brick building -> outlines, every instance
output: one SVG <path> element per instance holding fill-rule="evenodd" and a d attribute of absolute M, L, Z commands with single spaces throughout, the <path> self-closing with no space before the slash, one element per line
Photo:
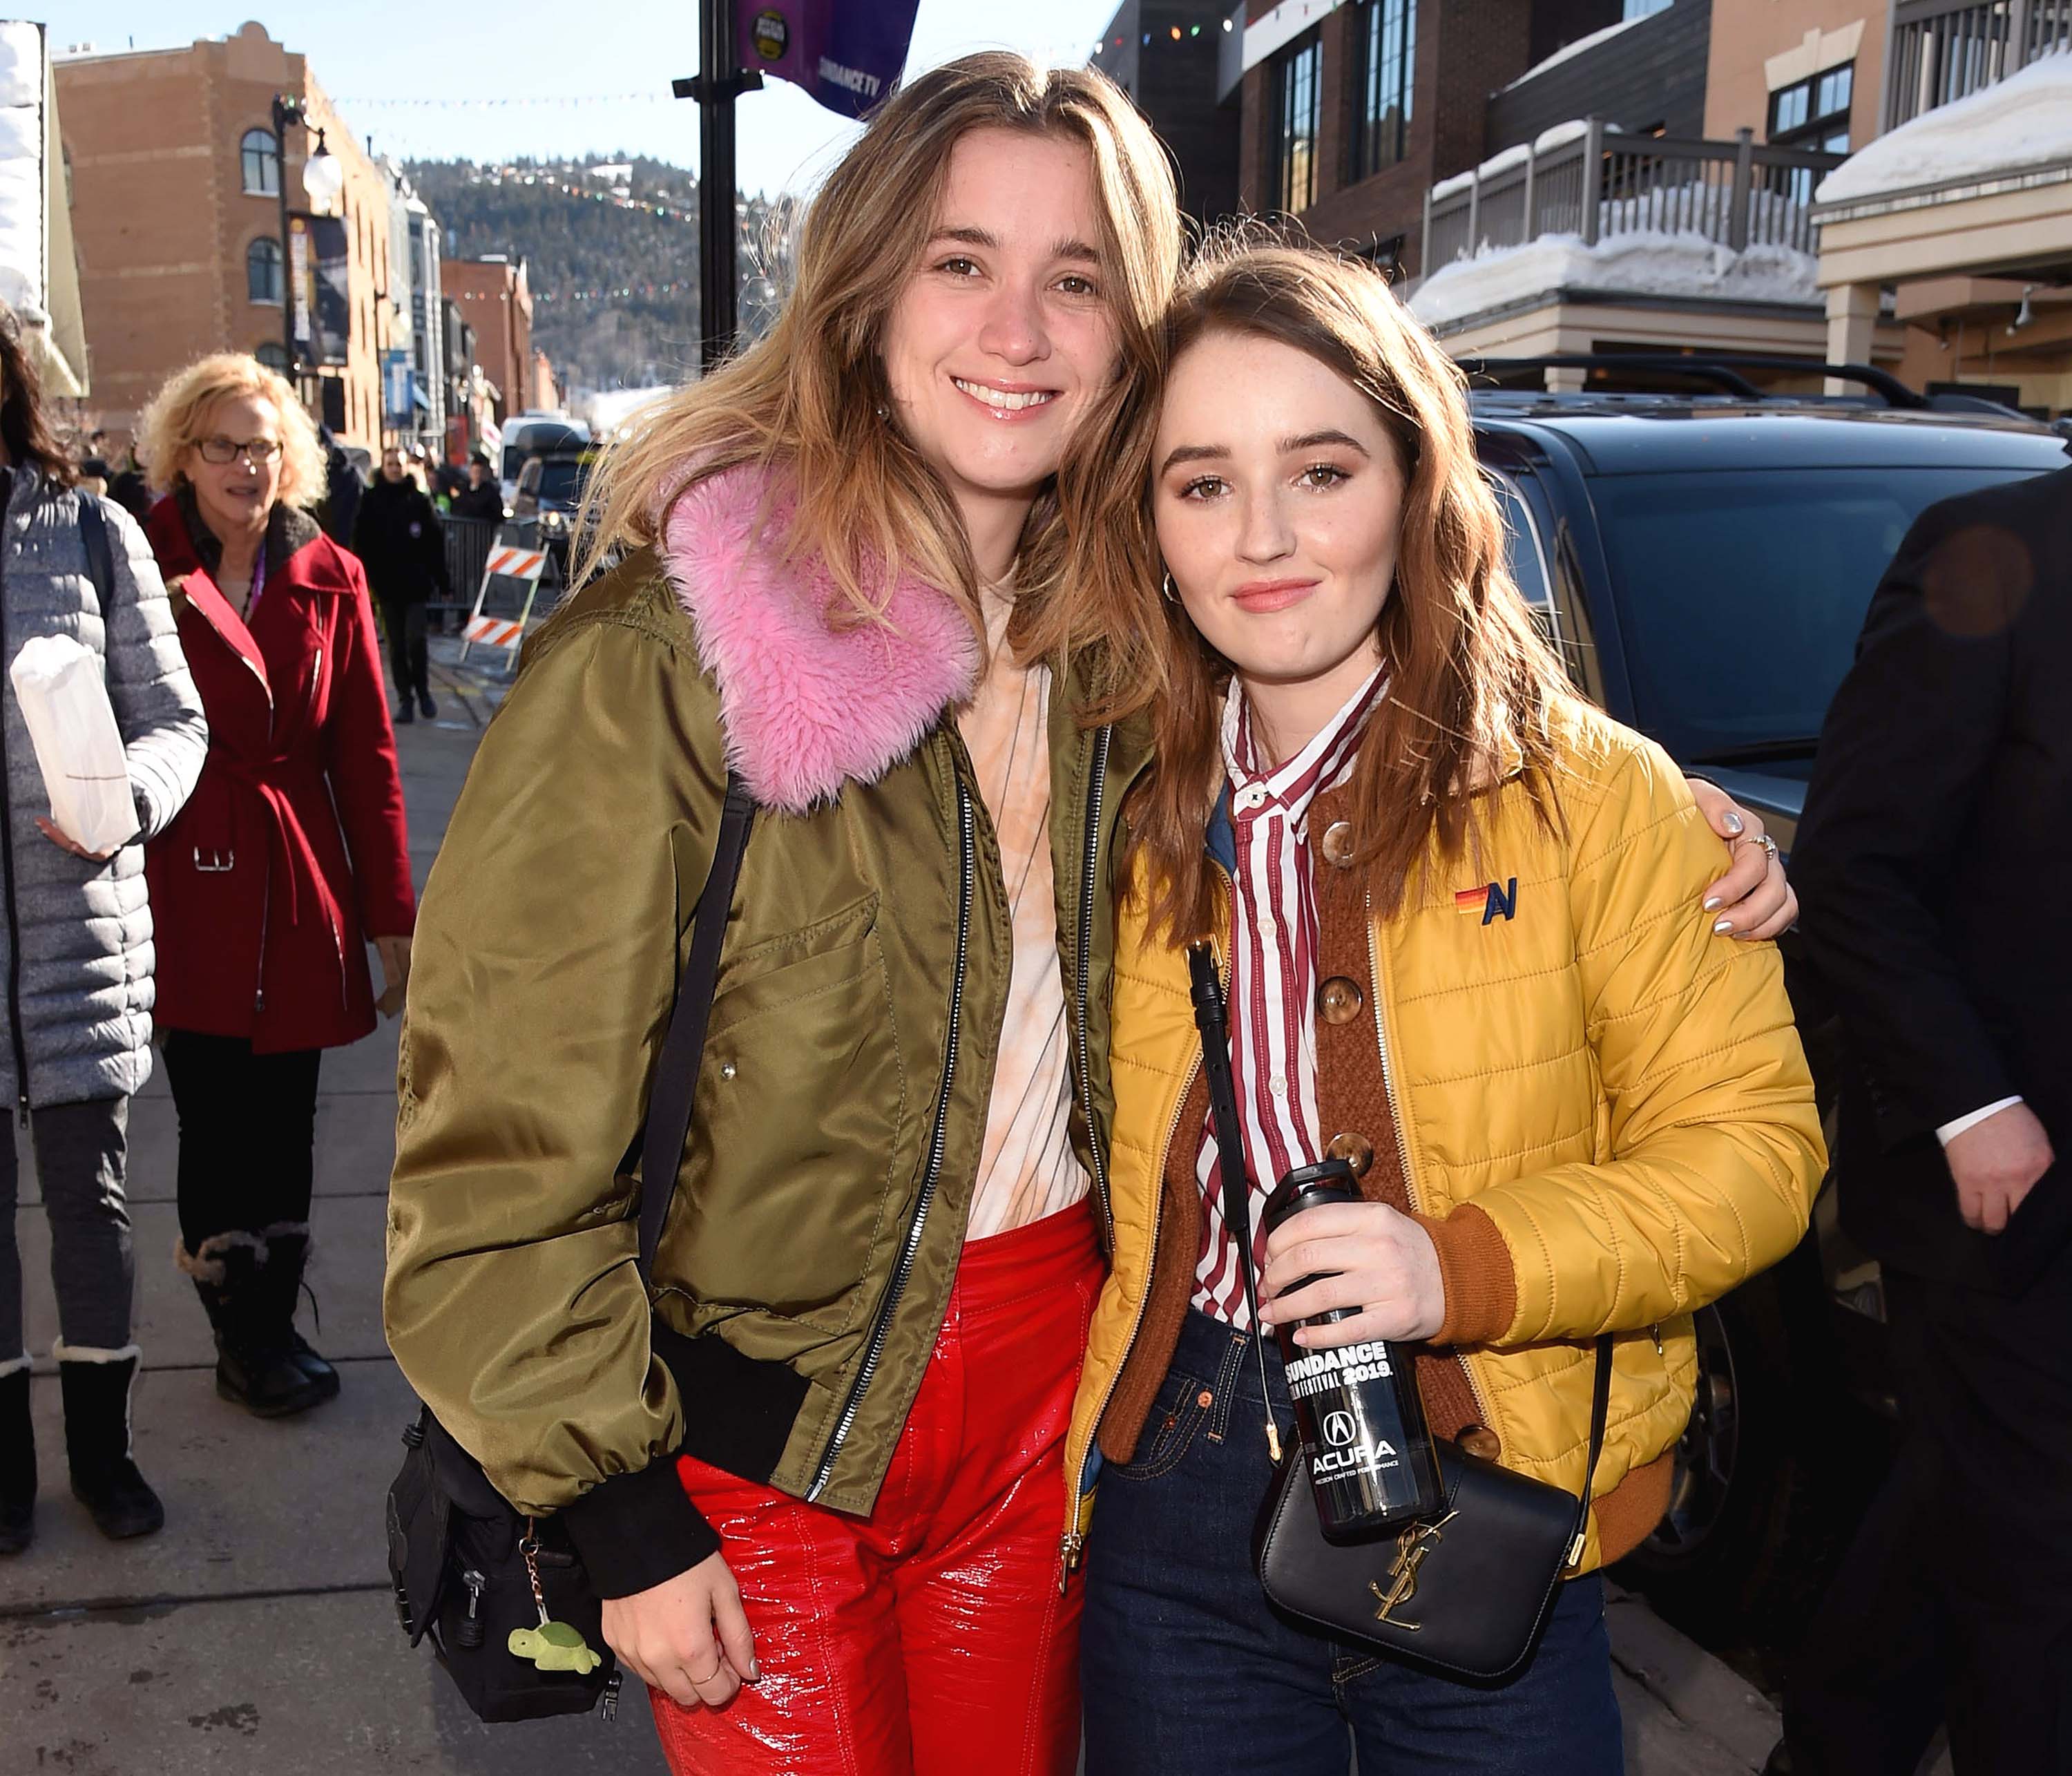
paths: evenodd
<path fill-rule="evenodd" d="M 286 360 L 279 192 L 285 176 L 291 208 L 307 209 L 301 171 L 320 129 L 345 178 L 339 211 L 347 224 L 350 323 L 346 365 L 306 375 L 305 397 L 346 442 L 378 453 L 382 438 L 381 353 L 392 342 L 393 313 L 376 294 L 388 288 L 389 183 L 364 154 L 302 56 L 249 23 L 232 36 L 167 51 L 80 54 L 55 64 L 86 331 L 92 347 L 94 417 L 117 438 L 128 436 L 145 403 L 168 375 L 201 355 L 222 350 L 250 352 L 280 368 Z M 289 126 L 285 157 L 273 133 L 270 107 L 277 93 L 301 99 L 310 128 Z"/>
<path fill-rule="evenodd" d="M 471 259 L 445 259 L 440 265 L 441 283 L 445 297 L 455 303 L 475 335 L 474 360 L 495 388 L 495 421 L 500 428 L 512 415 L 528 409 L 534 391 L 532 298 L 524 260 L 500 254 Z"/>
<path fill-rule="evenodd" d="M 1474 166 L 1486 152 L 1486 101 L 1556 51 L 1622 18 L 1659 10 L 1659 0 L 1248 0 L 1243 25 L 1240 189 L 1246 208 L 1297 214 L 1316 238 L 1342 243 L 1416 273 L 1424 195 L 1435 182 Z"/>

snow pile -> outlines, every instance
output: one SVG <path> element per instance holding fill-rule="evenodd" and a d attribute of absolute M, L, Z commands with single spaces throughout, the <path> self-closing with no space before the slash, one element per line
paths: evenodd
<path fill-rule="evenodd" d="M 0 22 L 0 106 L 36 105 L 43 95 L 42 32 L 35 23 L 20 21 Z"/>
<path fill-rule="evenodd" d="M 1591 248 L 1574 233 L 1543 236 L 1521 246 L 1488 250 L 1445 266 L 1424 280 L 1409 299 L 1411 311 L 1428 325 L 1438 326 L 1570 289 L 1609 290 L 1642 294 L 1811 304 L 1819 301 L 1813 256 L 1778 245 L 1753 245 L 1737 253 L 1696 232 L 1646 229 L 1612 235 Z"/>
<path fill-rule="evenodd" d="M 34 23 L 0 21 L 0 298 L 15 309 L 25 324 L 47 325 L 43 306 L 44 205 L 46 193 L 42 100 L 43 97 L 43 32 Z"/>
<path fill-rule="evenodd" d="M 1585 120 L 1575 120 L 1552 126 L 1541 133 L 1530 145 L 1519 144 L 1503 150 L 1474 168 L 1438 181 L 1430 187 L 1430 198 L 1434 203 L 1471 186 L 1478 177 L 1485 184 L 1509 169 L 1523 165 L 1529 158 L 1544 158 L 1556 150 L 1587 135 L 1589 125 Z M 1615 125 L 1606 125 L 1606 134 L 1615 134 Z"/>
<path fill-rule="evenodd" d="M 2061 51 L 2039 59 L 2006 80 L 1922 114 L 1869 143 L 1829 175 L 1814 193 L 1816 203 L 1832 204 L 2072 159 L 2072 52 Z"/>
<path fill-rule="evenodd" d="M 1642 22 L 1642 16 L 1622 20 L 1576 40 L 1542 60 L 1503 89 L 1507 91 L 1525 84 L 1553 68 L 1591 49 Z"/>
<path fill-rule="evenodd" d="M 1589 125 L 1587 120 L 1577 119 L 1554 125 L 1544 131 L 1536 138 L 1533 146 L 1536 155 L 1544 156 L 1569 142 L 1581 139 L 1588 134 Z M 1614 130 L 1615 126 L 1608 124 L 1605 127 L 1608 134 Z"/>

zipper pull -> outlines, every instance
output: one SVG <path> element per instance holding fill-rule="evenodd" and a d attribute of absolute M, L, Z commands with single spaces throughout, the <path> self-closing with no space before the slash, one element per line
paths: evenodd
<path fill-rule="evenodd" d="M 1664 1356 L 1665 1348 L 1660 1327 L 1659 1322 L 1650 1328 L 1651 1334 L 1659 1358 Z"/>
<path fill-rule="evenodd" d="M 462 1573 L 461 1581 L 469 1593 L 467 1613 L 455 1629 L 455 1642 L 464 1649 L 475 1649 L 483 1646 L 485 1630 L 479 1612 L 487 1581 L 483 1573 L 471 1568 Z"/>
<path fill-rule="evenodd" d="M 1070 1574 L 1079 1565 L 1085 1540 L 1084 1536 L 1075 1531 L 1066 1534 L 1062 1540 L 1060 1552 L 1061 1562 L 1059 1591 L 1062 1597 L 1068 1588 Z"/>

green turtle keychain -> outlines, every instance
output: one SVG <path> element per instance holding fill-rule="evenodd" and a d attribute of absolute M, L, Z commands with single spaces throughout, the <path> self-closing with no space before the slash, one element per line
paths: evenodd
<path fill-rule="evenodd" d="M 507 1639 L 508 1650 L 515 1657 L 530 1659 L 541 1671 L 568 1671 L 586 1676 L 603 1663 L 602 1656 L 588 1646 L 580 1631 L 570 1624 L 549 1619 L 536 1562 L 536 1519 L 528 1516 L 526 1533 L 519 1544 L 540 1620 L 537 1628 L 514 1628 Z"/>

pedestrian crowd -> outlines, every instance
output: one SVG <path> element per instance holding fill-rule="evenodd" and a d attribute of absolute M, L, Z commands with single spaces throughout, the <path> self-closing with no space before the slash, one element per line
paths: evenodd
<path fill-rule="evenodd" d="M 596 467 L 571 584 L 484 735 L 418 909 L 393 727 L 431 715 L 426 606 L 453 596 L 441 516 L 502 521 L 496 479 L 385 447 L 371 485 L 273 371 L 219 354 L 170 378 L 114 467 L 97 434 L 76 461 L 55 444 L 11 317 L 0 315 L 0 655 L 64 634 L 99 655 L 137 810 L 134 841 L 96 855 L 60 829 L 10 682 L 0 782 L 11 1079 L 47 1205 L 72 1488 L 110 1537 L 162 1523 L 130 1436 L 134 1268 L 124 1193 L 125 1107 L 162 1052 L 179 1120 L 179 1255 L 213 1331 L 222 1398 L 269 1418 L 321 1404 L 339 1378 L 300 1332 L 320 1059 L 406 1006 L 384 1325 L 442 1459 L 426 1483 L 511 1514 L 504 1567 L 397 1584 L 407 1624 L 479 1656 L 641 1679 L 676 1773 L 1220 1772 L 1441 1769 L 1600 1776 L 1622 1767 L 1602 1577 L 1662 1519 L 1697 1383 L 1692 1318 L 1806 1238 L 1828 1141 L 1773 939 L 1794 924 L 1846 1037 L 1835 1163 L 1843 1224 L 1880 1264 L 1906 1436 L 1792 1673 L 1773 1771 L 1909 1776 L 1942 1726 L 1963 1776 L 2072 1776 L 2072 1194 L 2062 1166 L 2072 949 L 2048 902 L 2072 846 L 2072 763 L 2054 693 L 2072 659 L 2072 468 L 1931 507 L 1891 562 L 1823 734 L 1788 879 L 1758 817 L 1577 697 L 1513 584 L 1457 371 L 1371 267 L 1258 232 L 1184 251 L 1170 167 L 1139 116 L 1103 76 L 985 53 L 918 76 L 878 110 L 811 208 L 789 300 L 767 336 L 641 417 Z M 10 1158 L 1 1176 L 0 1503 L 0 1552 L 31 1546 L 36 1489 Z M 1291 1552 L 1328 1474 L 1359 1466 L 1383 1539 Z M 1328 1385 L 1328 1449 L 1281 1444 Z M 1373 1502 L 1424 1475 L 1415 1520 Z"/>

